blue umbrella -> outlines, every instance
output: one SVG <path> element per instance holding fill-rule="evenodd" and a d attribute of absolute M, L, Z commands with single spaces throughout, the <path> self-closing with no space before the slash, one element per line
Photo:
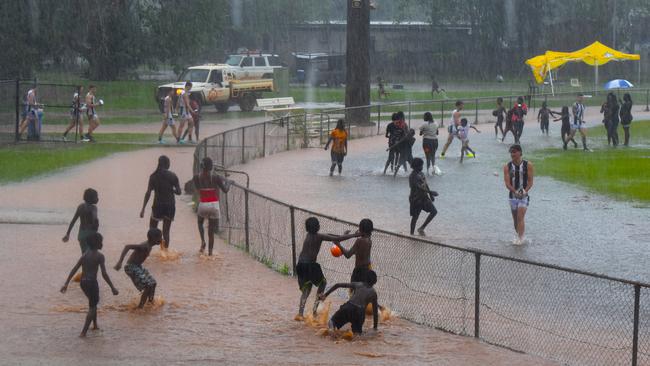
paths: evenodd
<path fill-rule="evenodd" d="M 624 89 L 633 87 L 633 84 L 626 80 L 622 79 L 616 79 L 608 82 L 604 85 L 604 89 L 608 90 L 613 89 Z"/>

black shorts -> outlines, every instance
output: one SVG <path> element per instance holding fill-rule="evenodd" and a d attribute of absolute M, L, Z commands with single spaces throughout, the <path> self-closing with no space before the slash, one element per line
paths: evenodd
<path fill-rule="evenodd" d="M 98 305 L 99 299 L 99 289 L 97 280 L 81 279 L 80 284 L 82 290 L 87 297 L 89 301 L 89 307 L 94 307 Z"/>
<path fill-rule="evenodd" d="M 438 147 L 438 140 L 436 139 L 423 139 L 423 150 L 425 154 L 425 155 L 434 154 L 435 154 L 436 151 Z"/>
<path fill-rule="evenodd" d="M 337 153 L 333 151 L 331 151 L 331 162 L 333 163 L 342 164 L 344 160 L 345 155 L 342 153 Z"/>
<path fill-rule="evenodd" d="M 365 320 L 365 309 L 349 302 L 346 302 L 339 308 L 332 317 L 331 320 L 335 327 L 339 329 L 347 323 L 351 323 L 353 333 L 357 333 L 358 334 L 362 333 L 362 327 Z"/>
<path fill-rule="evenodd" d="M 151 217 L 153 220 L 160 221 L 165 219 L 173 221 L 175 216 L 175 204 L 154 204 L 152 207 L 152 212 Z"/>
<path fill-rule="evenodd" d="M 367 276 L 370 271 L 371 270 L 369 266 L 364 266 L 366 267 L 355 267 L 352 273 L 350 282 L 358 282 L 367 283 Z"/>
<path fill-rule="evenodd" d="M 418 215 L 423 211 L 430 213 L 437 213 L 437 211 L 432 201 L 428 200 L 427 200 L 423 202 L 415 202 L 410 204 L 410 216 L 414 216 Z"/>
<path fill-rule="evenodd" d="M 319 286 L 327 282 L 322 272 L 321 266 L 317 263 L 311 263 L 299 262 L 296 266 L 296 272 L 298 279 L 299 288 L 302 290 L 305 286 L 310 285 Z"/>
<path fill-rule="evenodd" d="M 570 127 L 561 127 L 561 136 L 570 134 Z"/>

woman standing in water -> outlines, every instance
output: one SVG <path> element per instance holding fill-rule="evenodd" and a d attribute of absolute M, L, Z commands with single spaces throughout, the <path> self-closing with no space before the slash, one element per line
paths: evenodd
<path fill-rule="evenodd" d="M 621 102 L 620 113 L 620 121 L 624 131 L 624 145 L 627 146 L 629 145 L 630 131 L 629 133 L 631 123 L 633 119 L 631 112 L 632 107 L 633 103 L 631 97 L 629 93 L 625 93 L 623 97 L 623 101 Z"/>
<path fill-rule="evenodd" d="M 193 181 L 195 189 L 199 194 L 199 202 L 197 210 L 197 221 L 201 242 L 200 253 L 204 252 L 206 245 L 204 235 L 204 220 L 208 218 L 208 255 L 212 255 L 214 243 L 214 234 L 218 232 L 220 212 L 219 205 L 219 188 L 225 193 L 229 192 L 230 182 L 222 177 L 212 173 L 213 165 L 212 158 L 204 157 L 200 164 L 201 172 L 193 177 Z"/>
<path fill-rule="evenodd" d="M 420 135 L 423 136 L 423 150 L 425 154 L 426 160 L 426 169 L 428 175 L 430 166 L 435 172 L 435 157 L 436 151 L 438 147 L 438 132 L 439 124 L 433 120 L 432 114 L 429 112 L 425 112 L 423 118 L 425 123 L 420 127 Z"/>
<path fill-rule="evenodd" d="M 175 199 L 174 195 L 180 195 L 181 191 L 178 178 L 174 173 L 169 170 L 170 166 L 170 160 L 166 155 L 161 155 L 158 160 L 158 165 L 155 171 L 150 175 L 147 189 L 145 194 L 142 208 L 139 217 L 144 218 L 144 212 L 152 191 L 154 192 L 154 200 L 150 220 L 149 228 L 158 228 L 158 221 L 163 221 L 163 227 L 162 231 L 165 244 L 160 247 L 167 249 L 170 244 L 170 228 L 175 215 Z"/>

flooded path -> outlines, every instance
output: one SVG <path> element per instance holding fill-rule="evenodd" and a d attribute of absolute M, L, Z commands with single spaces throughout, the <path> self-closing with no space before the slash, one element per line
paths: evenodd
<path fill-rule="evenodd" d="M 650 210 L 645 204 L 617 201 L 547 177 L 536 177 L 526 221 L 526 233 L 530 243 L 523 246 L 511 245 L 514 234 L 501 168 L 509 160 L 508 145 L 495 141 L 493 124 L 480 124 L 481 134 L 471 131 L 471 145 L 477 152 L 477 158 L 465 160 L 464 165 L 459 163 L 460 142 L 454 140 L 445 160 L 437 159 L 436 163 L 443 172 L 442 176 L 428 177 L 430 187 L 441 195 L 436 199 L 438 215 L 426 230 L 432 240 L 459 246 L 477 248 L 497 253 L 620 277 L 650 282 L 650 269 L 647 265 L 647 239 L 650 235 Z M 376 227 L 408 234 L 410 220 L 408 201 L 408 175 L 401 171 L 396 179 L 382 173 L 386 157 L 386 139 L 381 136 L 350 141 L 342 176 L 328 177 L 329 153 L 317 148 L 278 154 L 238 167 L 250 173 L 253 189 L 294 205 L 355 222 L 364 217 L 372 218 Z M 536 148 L 555 147 L 561 149 L 558 123 L 551 123 L 550 137 L 542 136 L 531 112 L 522 139 L 524 154 Z M 595 121 L 601 117 L 595 108 L 588 108 L 587 121 Z M 647 119 L 650 115 L 636 107 L 635 120 Z M 415 156 L 423 156 L 420 137 L 413 148 Z M 441 129 L 439 154 L 448 134 Z M 420 127 L 414 118 L 412 127 Z M 508 135 L 506 142 L 512 143 L 512 136 Z"/>
<path fill-rule="evenodd" d="M 123 246 L 144 240 L 148 223 L 138 217 L 148 175 L 154 170 L 159 154 L 169 154 L 174 170 L 183 183 L 190 178 L 193 149 L 169 147 L 121 153 L 51 175 L 16 184 L 0 186 L 0 274 L 2 294 L 0 298 L 0 353 L 7 364 L 105 365 L 112 364 L 204 364 L 245 365 L 259 364 L 278 365 L 328 364 L 345 365 L 373 364 L 502 365 L 545 365 L 549 362 L 478 342 L 471 338 L 455 336 L 395 318 L 380 324 L 380 334 L 351 341 L 339 340 L 319 335 L 320 329 L 293 320 L 299 296 L 295 279 L 278 274 L 235 248 L 217 242 L 215 259 L 198 256 L 199 240 L 188 196 L 178 199 L 176 219 L 172 227 L 171 249 L 180 255 L 177 259 L 161 257 L 157 250 L 144 264 L 159 281 L 155 305 L 141 310 L 134 310 L 138 295 L 127 276 L 112 269 Z M 99 190 L 99 218 L 109 273 L 121 295 L 112 297 L 107 286 L 100 280 L 99 331 L 90 331 L 87 339 L 77 338 L 82 326 L 87 302 L 78 285 L 73 282 L 65 295 L 58 292 L 66 276 L 80 255 L 77 241 L 60 242 L 86 187 Z M 326 192 L 328 184 L 313 188 L 315 193 Z M 332 309 L 336 309 L 341 300 L 333 295 Z M 293 154 L 277 155 L 284 158 Z"/>

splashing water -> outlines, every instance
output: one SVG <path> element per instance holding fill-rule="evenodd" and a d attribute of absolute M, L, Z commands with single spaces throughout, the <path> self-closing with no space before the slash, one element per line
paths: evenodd
<path fill-rule="evenodd" d="M 161 246 L 161 250 L 157 252 L 153 253 L 153 256 L 157 258 L 162 262 L 174 262 L 179 261 L 182 256 L 182 253 L 172 249 L 167 249 Z"/>

